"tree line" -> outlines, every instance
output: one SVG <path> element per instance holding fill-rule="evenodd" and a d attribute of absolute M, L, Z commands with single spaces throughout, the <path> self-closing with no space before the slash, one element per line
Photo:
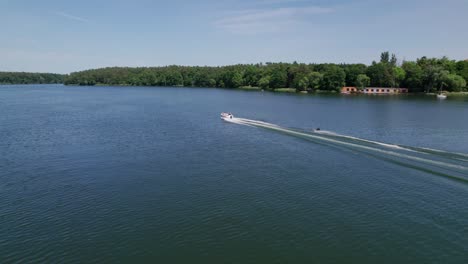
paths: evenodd
<path fill-rule="evenodd" d="M 46 73 L 39 73 L 17 72 L 0 72 L 0 84 L 53 84 L 64 83 L 65 75 L 60 74 Z"/>
<path fill-rule="evenodd" d="M 229 88 L 250 87 L 258 87 L 263 89 L 294 88 L 298 91 L 311 91 L 320 90 L 337 91 L 344 86 L 354 86 L 362 88 L 369 86 L 382 87 L 402 87 L 409 88 L 410 92 L 429 92 L 441 89 L 449 91 L 462 91 L 467 90 L 466 83 L 468 79 L 468 61 L 456 61 L 445 58 L 431 58 L 423 57 L 413 61 L 404 61 L 399 63 L 395 55 L 388 52 L 383 52 L 378 62 L 374 61 L 371 65 L 359 64 L 332 64 L 276 63 L 242 64 L 229 66 L 211 67 L 170 66 L 160 67 L 142 67 L 138 68 L 116 67 L 88 70 L 69 74 L 65 79 L 65 84 L 73 85 L 124 85 L 147 86 L 178 86 L 201 87 L 225 87 Z"/>
<path fill-rule="evenodd" d="M 281 88 L 293 88 L 297 91 L 339 91 L 342 86 L 371 87 L 401 87 L 408 88 L 410 92 L 433 92 L 438 90 L 455 91 L 468 91 L 466 80 L 468 80 L 468 60 L 459 61 L 451 60 L 446 57 L 438 58 L 421 57 L 414 61 L 398 61 L 396 56 L 387 52 L 382 52 L 379 61 L 374 61 L 371 65 L 359 64 L 341 64 L 325 63 L 321 64 L 287 63 L 271 63 L 243 64 L 213 67 L 187 66 L 139 67 L 112 67 L 75 72 L 68 75 L 31 73 L 0 73 L 0 83 L 63 83 L 67 85 L 120 85 L 143 86 L 174 86 L 236 88 L 247 87 L 257 87 L 263 89 L 275 90 Z"/>

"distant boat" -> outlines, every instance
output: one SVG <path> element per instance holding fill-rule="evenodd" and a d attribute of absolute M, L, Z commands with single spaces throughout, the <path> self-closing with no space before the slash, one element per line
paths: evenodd
<path fill-rule="evenodd" d="M 442 92 L 442 88 L 445 84 L 446 83 L 442 82 L 437 95 L 437 99 L 441 99 L 442 100 L 447 98 L 447 95 Z"/>

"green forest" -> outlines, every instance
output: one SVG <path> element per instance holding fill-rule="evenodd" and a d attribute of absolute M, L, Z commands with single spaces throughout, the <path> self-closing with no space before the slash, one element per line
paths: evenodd
<path fill-rule="evenodd" d="M 466 80 L 468 80 L 468 61 L 456 61 L 445 58 L 431 58 L 423 57 L 413 61 L 403 61 L 399 63 L 396 56 L 387 52 L 383 52 L 378 62 L 374 61 L 371 65 L 359 64 L 331 64 L 277 63 L 242 64 L 229 66 L 215 67 L 200 67 L 178 66 L 130 68 L 126 67 L 115 67 L 89 70 L 73 73 L 65 77 L 65 84 L 72 85 L 124 85 L 147 86 L 173 86 L 206 87 L 244 88 L 255 87 L 273 90 L 287 88 L 293 88 L 297 91 L 314 91 L 318 90 L 337 91 L 343 86 L 370 87 L 408 87 L 410 92 L 432 92 L 441 89 L 448 91 L 467 91 Z"/>
<path fill-rule="evenodd" d="M 17 72 L 0 72 L 0 84 L 51 84 L 64 83 L 65 75 L 60 74 L 46 73 L 39 73 Z"/>
<path fill-rule="evenodd" d="M 451 60 L 446 57 L 434 58 L 421 57 L 414 61 L 399 61 L 395 55 L 388 52 L 382 52 L 378 61 L 374 61 L 371 65 L 359 64 L 340 64 L 324 63 L 320 64 L 288 63 L 273 63 L 243 64 L 213 67 L 207 66 L 182 66 L 146 67 L 113 67 L 87 70 L 64 75 L 57 74 L 0 72 L 0 84 L 56 83 L 63 83 L 67 85 L 114 85 L 137 86 L 173 86 L 260 89 L 282 91 L 286 90 L 299 92 L 304 91 L 312 92 L 317 91 L 339 91 L 342 86 L 371 87 L 401 87 L 408 88 L 410 92 L 435 92 L 439 90 L 454 92 L 468 91 L 466 80 L 468 80 L 468 60 L 457 61 Z"/>

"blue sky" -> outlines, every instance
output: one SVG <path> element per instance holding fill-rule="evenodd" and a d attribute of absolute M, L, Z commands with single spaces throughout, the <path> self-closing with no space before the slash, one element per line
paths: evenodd
<path fill-rule="evenodd" d="M 67 73 L 92 68 L 111 66 L 159 66 L 172 64 L 185 65 L 224 65 L 240 63 L 275 62 L 329 62 L 368 63 L 379 58 L 379 52 L 389 50 L 402 59 L 412 60 L 421 56 L 440 57 L 444 55 L 456 60 L 468 58 L 468 0 L 462 0 L 395 0 L 391 1 L 383 0 L 223 0 L 173 1 L 127 0 L 81 0 L 77 1 L 51 0 L 0 0 L 0 71 L 22 71 Z"/>

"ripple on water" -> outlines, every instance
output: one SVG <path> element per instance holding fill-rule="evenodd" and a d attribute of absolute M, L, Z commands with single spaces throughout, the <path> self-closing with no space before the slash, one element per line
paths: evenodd
<path fill-rule="evenodd" d="M 16 92 L 16 88 L 0 88 L 1 106 L 0 147 L 0 262 L 155 262 L 249 262 L 344 263 L 418 262 L 465 263 L 468 240 L 467 184 L 430 172 L 440 170 L 440 164 L 410 163 L 400 157 L 389 159 L 383 150 L 464 166 L 463 154 L 467 149 L 468 136 L 446 128 L 457 127 L 468 131 L 468 125 L 446 117 L 468 115 L 464 108 L 449 104 L 436 110 L 444 112 L 442 121 L 429 101 L 359 99 L 315 96 L 303 97 L 237 92 L 225 90 L 121 87 L 31 87 L 20 88 L 34 91 L 34 96 Z M 217 115 L 226 109 L 242 116 L 282 125 L 274 128 L 290 127 L 307 128 L 320 126 L 339 133 L 320 136 L 352 145 L 294 136 L 256 127 L 222 123 Z M 432 150 L 414 147 L 409 151 L 392 147 L 384 141 L 403 147 L 424 146 Z M 385 118 L 372 115 L 383 107 L 387 109 Z M 420 131 L 416 137 L 403 131 Z M 418 116 L 432 116 L 419 122 Z M 445 174 L 454 173 L 442 165 Z M 433 143 L 434 134 L 440 139 Z"/>

